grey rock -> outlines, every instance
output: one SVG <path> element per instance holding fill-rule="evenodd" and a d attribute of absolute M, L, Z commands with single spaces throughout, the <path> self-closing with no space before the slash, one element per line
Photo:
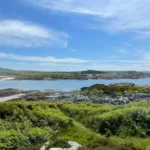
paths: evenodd
<path fill-rule="evenodd" d="M 23 91 L 19 89 L 14 89 L 10 88 L 8 89 L 4 89 L 0 90 L 0 97 L 2 97 L 14 95 L 18 94 L 23 93 Z"/>
<path fill-rule="evenodd" d="M 42 150 L 46 150 L 46 149 L 49 145 L 51 143 L 47 142 L 39 149 Z"/>

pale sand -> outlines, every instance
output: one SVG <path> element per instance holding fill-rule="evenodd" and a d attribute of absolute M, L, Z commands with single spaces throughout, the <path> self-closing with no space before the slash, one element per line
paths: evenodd
<path fill-rule="evenodd" d="M 16 77 L 12 77 L 0 76 L 0 80 L 4 81 L 7 80 L 14 80 L 15 78 Z"/>
<path fill-rule="evenodd" d="M 18 94 L 14 95 L 5 97 L 0 97 L 0 102 L 11 101 L 9 100 L 17 99 L 25 95 L 26 94 Z"/>

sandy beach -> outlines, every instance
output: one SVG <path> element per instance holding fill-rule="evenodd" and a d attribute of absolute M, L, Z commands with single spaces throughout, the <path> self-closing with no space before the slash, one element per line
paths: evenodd
<path fill-rule="evenodd" d="M 0 97 L 0 102 L 11 101 L 9 100 L 17 99 L 25 95 L 26 94 L 18 94 L 14 95 L 5 97 Z"/>

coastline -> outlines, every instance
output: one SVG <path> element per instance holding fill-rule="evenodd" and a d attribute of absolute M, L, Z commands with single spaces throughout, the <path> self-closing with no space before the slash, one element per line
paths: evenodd
<path fill-rule="evenodd" d="M 89 103 L 105 104 L 118 105 L 122 105 L 127 104 L 131 102 L 135 102 L 139 101 L 146 100 L 150 101 L 150 86 L 144 86 L 136 85 L 132 83 L 118 83 L 114 84 L 110 84 L 108 85 L 100 84 L 96 84 L 90 87 L 84 87 L 80 89 L 82 90 L 72 90 L 68 91 L 51 89 L 41 90 L 29 90 L 25 91 L 18 89 L 8 88 L 10 89 L 1 89 L 0 92 L 0 102 L 12 100 L 23 101 L 38 101 L 59 102 L 65 102 L 82 103 L 91 102 Z"/>
<path fill-rule="evenodd" d="M 7 76 L 9 77 L 4 77 L 0 76 L 0 81 L 11 80 L 19 80 L 17 81 L 21 80 L 19 81 L 26 80 L 31 80 L 35 81 L 33 80 L 38 81 L 36 80 L 41 81 L 51 81 L 66 80 L 84 80 L 82 81 L 89 80 L 102 80 L 100 79 L 105 80 L 116 80 L 119 79 L 117 80 L 122 79 L 145 79 L 150 78 L 150 77 L 146 76 L 146 77 L 130 78 L 124 78 L 126 77 L 122 78 L 124 77 L 120 78 L 122 77 L 118 78 L 117 77 L 115 78 L 81 78 L 83 79 L 75 78 L 23 78 L 11 77 Z"/>
<path fill-rule="evenodd" d="M 11 80 L 16 80 L 16 78 L 14 77 L 2 76 L 0 76 L 0 81 Z"/>
<path fill-rule="evenodd" d="M 107 80 L 124 79 L 137 79 L 148 78 L 150 77 L 150 73 L 145 72 L 129 71 L 121 71 L 117 72 L 109 71 L 103 72 L 105 71 L 91 71 L 93 70 L 75 72 L 47 72 L 29 71 L 17 71 L 13 70 L 15 71 L 4 72 L 0 72 L 0 79 L 3 80 L 46 80 L 50 81 L 61 80 L 89 80 L 89 79 L 93 80 L 102 79 Z"/>

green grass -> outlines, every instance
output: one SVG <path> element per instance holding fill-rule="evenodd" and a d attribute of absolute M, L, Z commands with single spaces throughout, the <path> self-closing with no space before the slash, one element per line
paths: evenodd
<path fill-rule="evenodd" d="M 66 146 L 65 142 L 69 140 L 78 142 L 83 146 L 82 149 L 93 150 L 139 150 L 145 150 L 150 144 L 150 138 L 149 133 L 150 125 L 149 121 L 150 111 L 150 102 L 146 101 L 137 102 L 122 106 L 104 105 L 100 104 L 84 103 L 60 103 L 38 102 L 6 102 L 0 103 L 0 150 L 35 150 L 39 148 L 44 142 L 50 141 L 51 147 L 59 145 Z M 134 135 L 133 133 L 129 131 L 135 131 Z"/>

